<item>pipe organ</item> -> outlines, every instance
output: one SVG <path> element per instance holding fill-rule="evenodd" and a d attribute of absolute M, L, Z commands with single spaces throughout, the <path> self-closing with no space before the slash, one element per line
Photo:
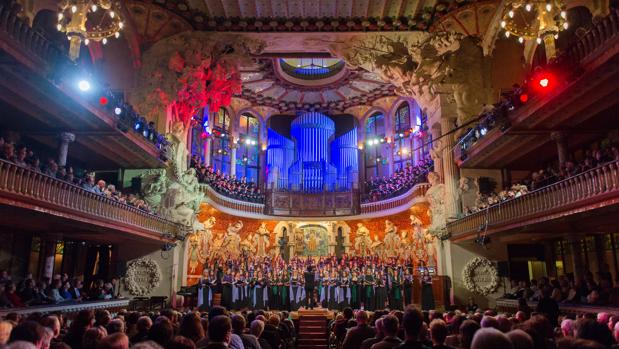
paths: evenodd
<path fill-rule="evenodd" d="M 268 130 L 267 162 L 268 171 L 267 180 L 270 187 L 292 191 L 314 192 L 331 191 L 347 191 L 357 186 L 358 174 L 358 163 L 357 132 L 356 127 L 339 137 L 335 139 L 335 124 L 333 120 L 324 114 L 316 112 L 307 112 L 301 114 L 291 122 L 291 140 L 271 129 Z"/>

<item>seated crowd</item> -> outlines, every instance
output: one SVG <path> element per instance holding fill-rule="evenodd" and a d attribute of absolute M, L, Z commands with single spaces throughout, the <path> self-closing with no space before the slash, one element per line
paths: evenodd
<path fill-rule="evenodd" d="M 612 278 L 609 272 L 599 272 L 597 278 L 597 283 L 592 273 L 588 270 L 582 278 L 574 279 L 570 277 L 563 275 L 555 279 L 551 279 L 544 277 L 538 280 L 524 281 L 511 280 L 510 290 L 506 293 L 505 298 L 512 299 L 519 299 L 522 307 L 526 307 L 526 301 L 539 301 L 542 297 L 542 290 L 549 288 L 551 298 L 558 303 L 567 304 L 606 305 L 619 306 L 619 289 L 613 286 Z"/>
<path fill-rule="evenodd" d="M 525 179 L 521 183 L 515 184 L 498 193 L 480 194 L 474 207 L 464 207 L 464 214 L 467 215 L 484 210 L 491 206 L 526 194 L 530 191 L 536 190 L 595 168 L 613 161 L 619 161 L 619 146 L 613 145 L 591 150 L 585 150 L 583 159 L 577 162 L 567 161 L 556 170 L 553 166 L 548 166 L 544 169 L 534 171 Z"/>
<path fill-rule="evenodd" d="M 37 281 L 33 279 L 31 274 L 27 275 L 19 284 L 13 282 L 10 276 L 5 270 L 0 273 L 0 308 L 15 308 L 39 305 L 50 304 L 72 303 L 86 301 L 111 299 L 118 297 L 120 286 L 118 278 L 113 278 L 109 283 L 99 279 L 87 288 L 84 285 L 82 280 L 78 278 L 71 278 L 66 274 L 55 274 L 52 279 L 44 277 Z"/>
<path fill-rule="evenodd" d="M 193 349 L 198 348 L 221 349 L 225 348 L 242 349 L 285 349 L 294 348 L 295 338 L 295 327 L 287 312 L 268 312 L 261 310 L 231 314 L 224 307 L 212 307 L 208 313 L 192 312 L 179 312 L 169 309 L 165 309 L 157 313 L 144 313 L 136 311 L 121 311 L 117 314 L 112 314 L 106 310 L 81 310 L 70 323 L 61 314 L 44 316 L 35 313 L 21 320 L 16 314 L 9 315 L 0 325 L 0 349 L 8 342 L 8 348 L 105 349 L 126 349 L 130 348 L 151 349 Z M 20 346 L 20 342 L 29 342 L 35 346 Z"/>
<path fill-rule="evenodd" d="M 368 181 L 366 181 L 365 186 L 367 194 L 362 201 L 365 203 L 378 201 L 388 199 L 402 194 L 417 184 L 426 180 L 426 176 L 433 168 L 433 161 L 429 158 L 420 160 L 416 166 L 410 165 L 404 168 L 396 170 L 392 176 L 379 178 L 372 178 Z"/>
<path fill-rule="evenodd" d="M 607 313 L 596 314 L 587 314 L 578 318 L 551 318 L 541 311 L 526 313 L 520 311 L 515 314 L 498 314 L 492 310 L 463 312 L 459 310 L 442 313 L 438 311 L 422 312 L 410 306 L 404 311 L 377 311 L 370 315 L 364 311 L 359 311 L 355 314 L 349 309 L 338 315 L 331 325 L 331 341 L 337 349 L 457 349 L 545 349 L 616 348 L 619 340 L 619 317 L 611 316 Z"/>
<path fill-rule="evenodd" d="M 25 168 L 39 172 L 51 177 L 65 181 L 78 186 L 88 191 L 105 196 L 116 201 L 132 206 L 149 213 L 154 214 L 154 210 L 143 200 L 134 194 L 125 194 L 116 189 L 115 185 L 111 184 L 108 185 L 104 180 L 96 180 L 93 172 L 84 172 L 83 176 L 76 175 L 72 166 L 59 166 L 57 162 L 52 158 L 48 158 L 45 165 L 41 164 L 40 160 L 32 150 L 23 145 L 16 145 L 11 142 L 6 141 L 0 136 L 0 159 L 8 161 Z"/>
<path fill-rule="evenodd" d="M 264 195 L 256 185 L 254 182 L 248 182 L 246 177 L 238 179 L 234 176 L 230 176 L 221 172 L 220 170 L 216 170 L 211 166 L 205 167 L 207 166 L 200 165 L 192 159 L 192 163 L 193 167 L 196 171 L 197 176 L 200 183 L 208 184 L 215 190 L 221 194 L 234 199 L 250 202 L 260 203 L 264 202 Z"/>

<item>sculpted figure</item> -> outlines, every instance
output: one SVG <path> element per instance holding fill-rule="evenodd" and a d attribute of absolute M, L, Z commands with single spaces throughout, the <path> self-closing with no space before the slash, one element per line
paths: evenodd
<path fill-rule="evenodd" d="M 252 238 L 253 251 L 256 255 L 261 257 L 266 256 L 269 248 L 270 238 L 270 233 L 266 227 L 266 223 L 263 222 L 257 231 Z"/>
<path fill-rule="evenodd" d="M 241 221 L 237 221 L 237 222 L 229 224 L 223 239 L 220 249 L 220 254 L 224 256 L 227 255 L 233 258 L 238 258 L 240 255 L 240 238 L 239 233 L 243 226 L 243 224 Z"/>
<path fill-rule="evenodd" d="M 385 258 L 385 247 L 383 241 L 380 241 L 378 235 L 374 235 L 374 240 L 372 244 L 371 249 L 379 258 L 381 260 Z"/>
<path fill-rule="evenodd" d="M 372 243 L 369 230 L 361 223 L 357 223 L 357 229 L 355 241 L 355 249 L 360 256 L 365 256 L 369 254 L 369 248 L 371 247 Z"/>
<path fill-rule="evenodd" d="M 399 251 L 401 246 L 401 242 L 400 237 L 397 233 L 397 227 L 389 220 L 385 220 L 385 232 L 384 243 L 385 253 L 386 257 L 393 257 L 397 255 Z"/>
<path fill-rule="evenodd" d="M 445 195 L 445 188 L 444 184 L 440 183 L 438 174 L 434 172 L 428 173 L 428 180 L 431 186 L 426 193 L 426 198 L 430 204 L 430 208 L 429 213 L 431 217 L 431 223 L 428 229 L 431 234 L 437 236 L 442 236 L 446 231 Z"/>
<path fill-rule="evenodd" d="M 303 254 L 304 249 L 305 245 L 305 240 L 303 230 L 299 228 L 295 228 L 294 241 L 294 245 L 295 255 L 299 256 Z"/>

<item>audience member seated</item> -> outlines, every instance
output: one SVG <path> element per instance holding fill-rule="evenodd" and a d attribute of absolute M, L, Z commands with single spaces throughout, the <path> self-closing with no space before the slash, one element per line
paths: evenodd
<path fill-rule="evenodd" d="M 420 162 L 415 166 L 410 165 L 402 169 L 397 170 L 391 177 L 373 178 L 365 183 L 367 194 L 363 199 L 363 202 L 373 202 L 388 199 L 400 195 L 404 193 L 415 185 L 426 180 L 427 173 L 433 170 L 433 161 L 429 158 L 418 161 Z"/>

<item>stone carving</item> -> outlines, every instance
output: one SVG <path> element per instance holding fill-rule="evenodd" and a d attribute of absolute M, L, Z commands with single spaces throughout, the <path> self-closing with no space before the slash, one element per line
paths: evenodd
<path fill-rule="evenodd" d="M 391 221 L 387 220 L 385 222 L 385 234 L 384 239 L 385 257 L 394 257 L 399 255 L 401 246 L 401 241 L 400 237 L 397 232 L 397 227 Z"/>
<path fill-rule="evenodd" d="M 428 174 L 428 180 L 431 186 L 427 191 L 425 196 L 430 205 L 429 213 L 431 217 L 431 223 L 428 229 L 429 233 L 441 239 L 442 240 L 447 238 L 446 222 L 445 201 L 446 192 L 444 183 L 440 183 L 440 179 L 437 173 L 432 172 Z"/>
<path fill-rule="evenodd" d="M 357 230 L 355 240 L 355 249 L 358 255 L 363 256 L 369 255 L 370 250 L 371 245 L 372 247 L 372 241 L 370 237 L 370 231 L 361 223 L 357 223 Z"/>
<path fill-rule="evenodd" d="M 429 233 L 428 229 L 423 228 L 423 225 L 420 219 L 416 215 L 411 215 L 410 217 L 413 230 L 412 235 L 413 254 L 417 261 L 427 261 L 427 266 L 437 266 L 437 252 L 435 246 L 436 237 Z"/>
<path fill-rule="evenodd" d="M 459 181 L 459 186 L 458 191 L 462 204 L 464 212 L 468 212 L 472 208 L 476 206 L 476 202 L 478 199 L 479 192 L 479 188 L 477 182 L 471 178 L 465 177 L 461 177 Z"/>
<path fill-rule="evenodd" d="M 475 257 L 467 262 L 462 271 L 462 276 L 465 288 L 473 293 L 483 295 L 485 296 L 494 292 L 498 285 L 498 271 L 495 265 L 491 261 L 484 257 Z"/>
<path fill-rule="evenodd" d="M 153 289 L 159 287 L 162 277 L 160 267 L 155 261 L 149 258 L 139 258 L 129 263 L 127 268 L 126 275 L 124 279 L 126 288 L 132 296 L 149 296 Z"/>
<path fill-rule="evenodd" d="M 266 227 L 266 223 L 263 222 L 258 229 L 251 239 L 253 250 L 256 256 L 266 256 L 269 249 L 270 241 L 270 233 Z"/>
<path fill-rule="evenodd" d="M 361 67 L 377 74 L 384 80 L 394 84 L 399 95 L 414 97 L 424 110 L 432 115 L 437 105 L 435 101 L 439 94 L 445 94 L 448 101 L 455 102 L 459 125 L 463 123 L 479 113 L 483 105 L 491 102 L 492 90 L 488 85 L 490 70 L 488 59 L 484 57 L 482 49 L 478 45 L 476 39 L 452 32 L 437 32 L 411 36 L 397 35 L 383 35 L 353 38 L 348 43 L 338 43 L 331 45 L 331 49 L 337 56 L 345 58 L 348 64 L 357 67 Z"/>

